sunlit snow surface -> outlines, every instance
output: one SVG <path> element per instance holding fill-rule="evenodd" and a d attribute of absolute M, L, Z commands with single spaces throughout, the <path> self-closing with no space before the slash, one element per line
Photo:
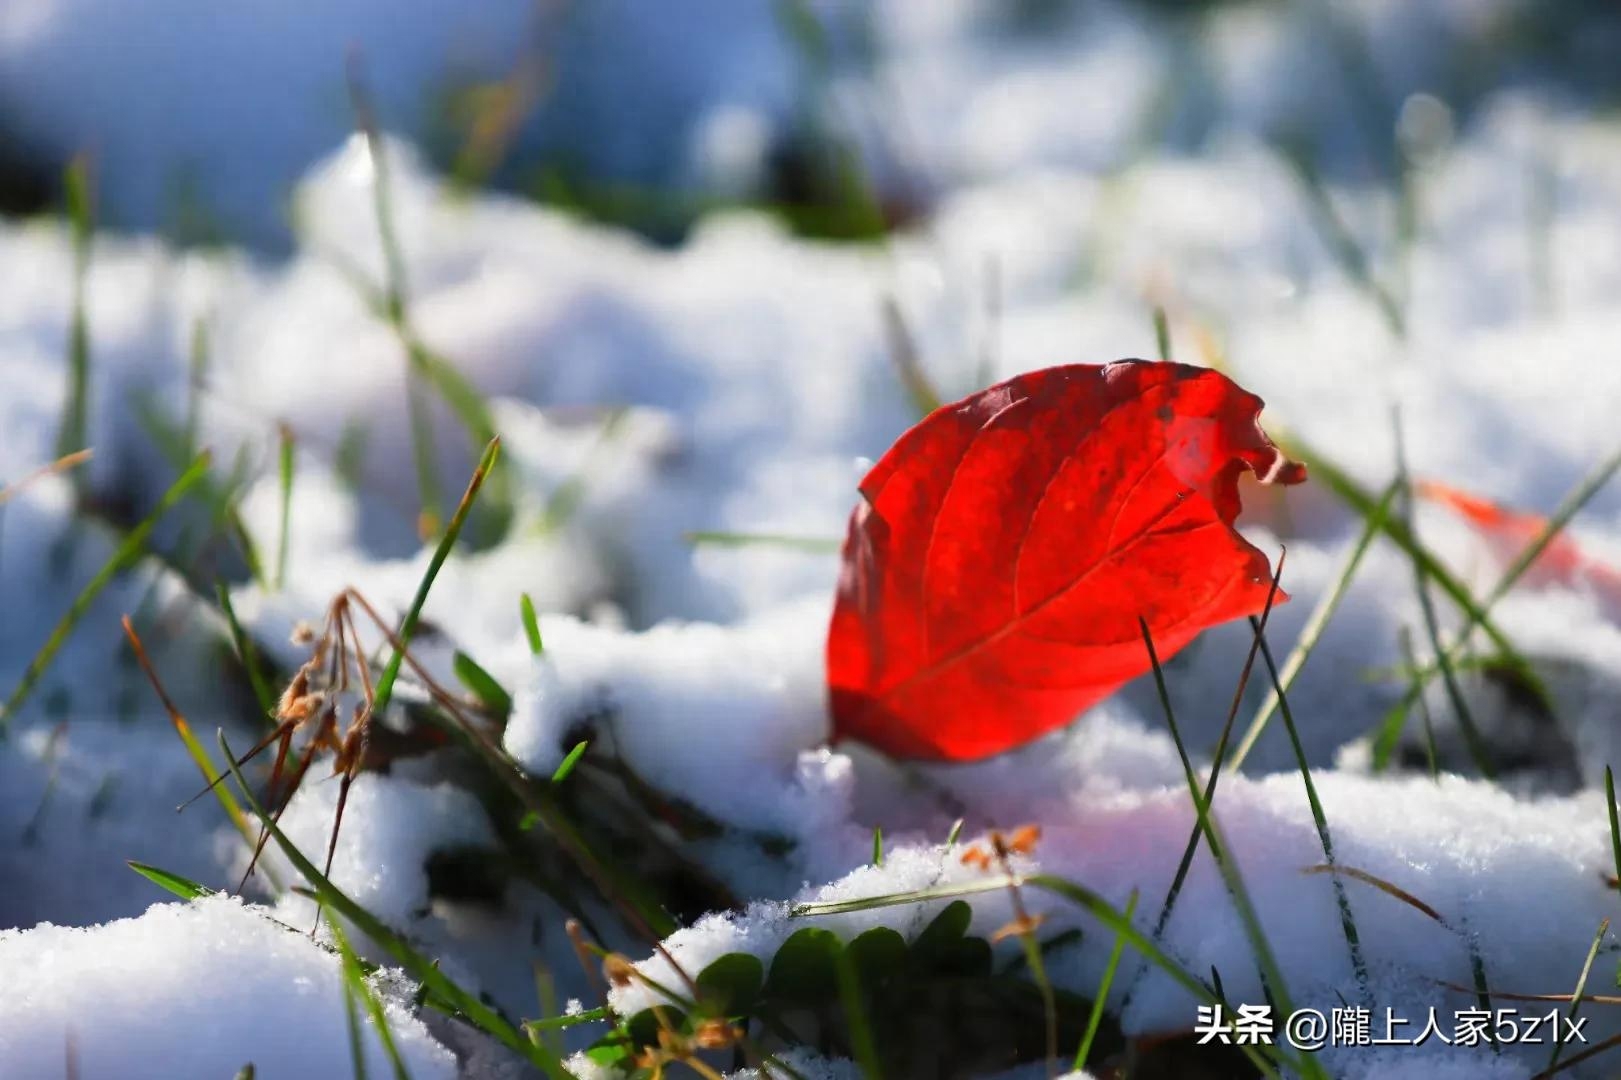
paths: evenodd
<path fill-rule="evenodd" d="M 1266 22 L 1242 5 L 1211 16 L 1206 45 L 1204 152 L 1133 157 L 1144 113 L 1189 46 L 1139 15 L 1102 6 L 1065 32 L 1001 27 L 971 4 L 888 5 L 876 18 L 882 70 L 836 73 L 831 90 L 879 182 L 930 207 L 926 218 L 880 247 L 814 245 L 745 212 L 706 217 L 680 247 L 664 248 L 503 195 L 455 195 L 407 141 L 386 144 L 414 330 L 489 397 L 515 491 L 515 525 L 500 545 L 449 562 L 425 608 L 427 652 L 467 651 L 515 693 L 504 749 L 545 779 L 580 739 L 725 829 L 688 847 L 749 909 L 704 919 L 667 942 L 690 969 L 736 948 L 767 956 L 795 927 L 787 903 L 868 896 L 977 879 L 942 842 L 960 810 L 966 833 L 1039 821 L 1045 832 L 1027 866 L 1080 881 L 1151 928 L 1194 821 L 1181 770 L 1150 684 L 1132 684 L 1069 730 L 990 763 L 912 770 L 828 740 L 820 666 L 837 556 L 780 545 L 695 545 L 694 531 L 840 538 L 858 477 L 917 415 L 893 368 L 883 304 L 895 302 L 943 396 L 1041 366 L 1155 354 L 1152 308 L 1166 309 L 1176 358 L 1218 364 L 1268 401 L 1267 426 L 1303 438 L 1374 492 L 1393 476 L 1395 406 L 1413 472 L 1544 514 L 1616 445 L 1621 368 L 1609 361 L 1621 323 L 1621 133 L 1524 93 L 1499 93 L 1449 117 L 1417 112 L 1416 234 L 1404 250 L 1391 194 L 1332 166 L 1332 199 L 1406 318 L 1404 336 L 1326 244 L 1301 185 L 1261 137 L 1294 123 L 1340 125 L 1340 98 L 1301 91 L 1314 56 L 1305 17 Z M 0 926 L 0 1064 L 57 1076 L 70 1039 L 89 1078 L 118 1047 L 136 1047 L 170 1074 L 345 1074 L 348 1053 L 335 959 L 262 915 L 307 928 L 310 903 L 268 887 L 293 875 L 273 846 L 251 890 L 274 906 L 168 906 L 122 863 L 131 858 L 228 888 L 246 868 L 247 849 L 210 799 L 174 813 L 203 783 L 125 646 L 117 616 L 132 613 L 177 704 L 208 749 L 223 721 L 236 750 L 252 744 L 209 588 L 219 572 L 263 651 L 285 666 L 303 659 L 288 634 L 352 584 L 391 617 L 407 606 L 423 571 L 404 352 L 354 282 L 382 278 L 369 152 L 345 132 L 342 70 L 305 81 L 325 119 L 290 111 L 248 154 L 238 126 L 201 113 L 141 146 L 126 83 L 159 65 L 182 97 L 191 78 L 232 83 L 220 114 L 300 96 L 215 51 L 184 73 L 160 61 L 185 45 L 185 19 L 84 81 L 97 1 L 25 0 L 0 12 L 0 101 L 28 85 L 38 105 L 0 117 L 55 153 L 97 142 L 109 220 L 152 225 L 171 156 L 217 163 L 196 179 L 248 239 L 293 245 L 283 260 L 238 248 L 182 254 L 153 239 L 98 233 L 88 282 L 90 503 L 138 518 L 175 477 L 174 438 L 211 448 L 221 480 L 243 461 L 242 523 L 272 564 L 279 553 L 278 424 L 297 442 L 285 587 L 247 584 L 237 551 L 185 546 L 211 527 L 201 504 L 176 513 L 154 537 L 195 581 L 144 564 L 94 605 L 0 742 Z M 1463 1008 L 1477 957 L 1496 991 L 1568 994 L 1615 892 L 1601 776 L 1617 755 L 1621 644 L 1616 597 L 1546 581 L 1514 590 L 1494 612 L 1552 689 L 1556 718 L 1533 727 L 1502 685 L 1465 673 L 1463 688 L 1507 764 L 1500 783 L 1429 775 L 1415 715 L 1392 778 L 1369 775 L 1368 737 L 1399 694 L 1400 633 L 1428 651 L 1408 559 L 1376 544 L 1290 698 L 1341 862 L 1397 886 L 1436 910 L 1440 923 L 1364 882 L 1341 878 L 1368 982 L 1358 980 L 1322 848 L 1279 721 L 1217 794 L 1215 813 L 1297 1003 Z M 356 782 L 333 863 L 333 881 L 517 1016 L 536 1015 L 533 960 L 588 998 L 554 902 L 515 879 L 491 902 L 433 896 L 428 860 L 498 843 L 462 772 L 438 754 Z M 15 480 L 54 457 L 73 288 L 66 230 L 37 223 L 0 226 L 0 478 Z M 0 507 L 0 685 L 7 693 L 117 538 L 75 508 L 70 479 L 44 479 Z M 1268 628 L 1280 659 L 1336 576 L 1359 526 L 1319 481 L 1282 495 L 1251 488 L 1244 524 L 1266 551 L 1287 545 L 1286 604 Z M 748 25 L 716 38 L 658 161 L 700 172 L 742 107 L 776 133 L 794 94 L 748 74 L 777 64 L 775 32 Z M 1517 4 L 1354 5 L 1397 95 L 1437 85 L 1448 57 L 1480 47 Z M 1214 863 L 1200 852 L 1161 941 L 1193 973 L 1218 969 L 1231 998 L 1261 999 L 1250 945 Z M 1211 631 L 1166 668 L 1183 735 L 1202 761 L 1216 742 L 1250 637 L 1238 625 Z M 1525 1076 L 1547 1056 L 1440 1051 L 1339 1054 L 1335 1076 Z M 451 66 L 439 21 L 393 14 L 397 34 L 367 51 L 384 104 Z M 1111 1000 L 1133 1034 L 1190 1029 L 1194 1001 L 1129 954 Z M 1441 508 L 1419 506 L 1419 535 L 1479 593 L 1497 578 L 1501 555 Z M 1028 902 L 1087 933 L 1048 962 L 1060 984 L 1090 994 L 1112 935 L 1035 890 Z M 339 786 L 318 768 L 282 821 L 306 854 L 323 855 Z M 1595 557 L 1621 566 L 1621 490 L 1604 490 L 1577 517 L 1571 535 Z M 525 14 L 520 5 L 469 30 L 462 71 L 504 72 Z M 431 415 L 439 483 L 453 498 L 477 455 L 450 409 Z M 450 1053 L 401 1015 L 391 1020 L 417 1076 L 454 1075 Z M 1473 771 L 1440 686 L 1428 698 L 1443 768 Z M 838 930 L 922 927 L 935 906 L 818 919 Z M 290 58 L 321 52 L 291 14 L 268 38 Z M 518 614 L 522 591 L 540 606 L 544 654 L 531 656 Z M 884 83 L 905 126 L 859 107 L 868 81 Z M 1008 923 L 1006 895 L 976 897 L 976 933 Z M 269 202 L 298 176 L 294 240 Z M 502 1075 L 489 1053 L 458 1046 L 465 1076 Z M 208 995 L 208 1040 L 180 1020 Z M 846 1064 L 802 1061 L 804 1075 L 853 1076 Z M 360 445 L 358 496 L 336 462 Z M 603 145 L 604 172 L 642 169 Z M 1240 725 L 1255 713 L 1263 675 L 1240 704 Z M 885 834 L 885 865 L 869 867 L 875 826 Z M 613 87 L 569 91 L 608 109 Z M 1594 1008 L 1590 1041 L 1616 1029 Z"/>

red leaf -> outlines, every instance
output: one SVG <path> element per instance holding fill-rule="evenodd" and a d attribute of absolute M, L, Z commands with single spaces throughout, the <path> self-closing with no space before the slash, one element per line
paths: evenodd
<path fill-rule="evenodd" d="M 1102 366 L 1072 365 L 1025 374 L 935 411 L 902 437 L 860 484 L 864 501 L 852 514 L 826 654 L 835 739 L 853 738 L 901 759 L 969 760 L 1009 750 L 1059 726 L 1150 667 L 1136 620 L 1146 618 L 1161 657 L 1170 657 L 1208 625 L 1261 611 L 1271 584 L 1267 559 L 1231 528 L 1240 510 L 1237 479 L 1246 468 L 1266 482 L 1299 483 L 1306 470 L 1285 458 L 1258 427 L 1262 401 L 1213 370 L 1132 360 Z"/>
<path fill-rule="evenodd" d="M 1415 483 L 1415 490 L 1420 496 L 1449 508 L 1470 523 L 1491 546 L 1504 564 L 1512 563 L 1547 527 L 1548 519 L 1536 514 L 1512 510 L 1490 500 L 1436 481 L 1425 480 Z M 1621 572 L 1591 556 L 1562 530 L 1555 534 L 1520 580 L 1529 585 L 1558 585 L 1573 588 L 1587 587 L 1611 606 L 1621 604 Z"/>

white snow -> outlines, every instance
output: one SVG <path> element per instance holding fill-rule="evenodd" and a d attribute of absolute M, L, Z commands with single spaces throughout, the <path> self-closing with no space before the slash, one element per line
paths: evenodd
<path fill-rule="evenodd" d="M 0 988 L 0 1055 L 9 1076 L 55 1077 L 73 1060 L 81 1076 L 123 1076 L 156 1080 L 177 1076 L 231 1076 L 251 1062 L 258 1075 L 342 1076 L 351 1069 L 339 959 L 296 931 L 273 923 L 264 911 L 222 896 L 184 904 L 156 904 L 138 918 L 122 919 L 91 928 L 60 927 L 44 923 L 30 930 L 0 930 L 0 963 L 9 974 Z M 390 1033 L 407 1069 L 424 1080 L 456 1076 L 455 1060 L 398 1002 L 384 998 Z M 371 1075 L 382 1075 L 391 1067 L 377 1034 L 362 1010 L 365 1065 Z"/>

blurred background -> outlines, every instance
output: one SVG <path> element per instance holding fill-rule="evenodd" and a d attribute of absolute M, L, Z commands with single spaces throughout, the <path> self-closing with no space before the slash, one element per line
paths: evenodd
<path fill-rule="evenodd" d="M 1528 91 L 1554 107 L 1601 113 L 1616 104 L 1621 16 L 1606 0 L 1094 0 L 687 0 L 675 4 L 633 0 L 339 0 L 225 5 L 199 0 L 10 0 L 0 12 L 0 209 L 18 217 L 63 208 L 63 169 L 79 154 L 89 163 L 99 222 L 117 229 L 155 233 L 180 244 L 239 244 L 269 254 L 287 253 L 299 226 L 291 199 L 299 176 L 342 143 L 367 111 L 464 190 L 492 187 L 674 242 L 704 213 L 730 206 L 764 207 L 807 235 L 861 240 L 927 216 L 943 191 L 1037 167 L 1111 175 L 1152 154 L 1200 155 L 1231 139 L 1258 139 L 1338 181 L 1393 184 L 1505 90 Z"/>

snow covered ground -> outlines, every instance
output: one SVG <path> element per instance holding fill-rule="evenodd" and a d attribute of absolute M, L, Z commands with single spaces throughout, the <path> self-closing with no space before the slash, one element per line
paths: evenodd
<path fill-rule="evenodd" d="M 310 654 L 292 639 L 351 585 L 389 619 L 404 614 L 433 553 L 420 537 L 424 470 L 448 514 L 481 448 L 455 384 L 410 375 L 413 348 L 475 387 L 504 449 L 469 532 L 427 598 L 415 652 L 437 680 L 461 693 L 452 655 L 473 657 L 514 699 L 499 745 L 543 790 L 577 744 L 590 744 L 556 797 L 652 882 L 683 926 L 655 953 L 464 749 L 416 740 L 404 708 L 387 717 L 402 750 L 350 788 L 330 880 L 511 1020 L 603 1002 L 563 923 L 572 916 L 667 987 L 732 951 L 770 958 L 801 925 L 918 934 L 945 901 L 809 916 L 789 906 L 986 882 L 960 855 L 988 830 L 1042 826 L 1017 868 L 1078 882 L 1117 909 L 1138 894 L 1135 925 L 1199 980 L 1216 970 L 1231 1002 L 1264 1000 L 1254 947 L 1217 865 L 1201 847 L 1163 928 L 1154 927 L 1196 816 L 1151 680 L 1138 680 L 1064 731 L 1000 758 L 964 766 L 901 765 L 828 737 L 821 658 L 843 533 L 861 475 L 919 415 L 893 356 L 906 347 L 944 399 L 1047 365 L 1158 355 L 1156 308 L 1175 359 L 1217 366 L 1268 402 L 1264 423 L 1376 494 L 1395 476 L 1397 422 L 1412 474 L 1544 515 L 1616 448 L 1621 369 L 1607 359 L 1621 325 L 1621 129 L 1587 108 L 1603 87 L 1584 45 L 1547 81 L 1548 14 L 1522 2 L 1223 4 L 1199 15 L 1134 5 L 804 4 L 821 40 L 757 5 L 738 18 L 709 2 L 684 17 L 627 1 L 595 7 L 302 5 L 274 15 L 175 3 L 164 18 L 104 0 L 25 0 L 0 8 L 0 124 L 43 170 L 88 147 L 102 222 L 80 291 L 69 225 L 54 218 L 0 223 L 0 487 L 57 458 L 76 307 L 89 332 L 85 464 L 0 493 L 0 694 L 31 686 L 0 714 L 0 929 L 0 1076 L 216 1075 L 347 1074 L 344 980 L 292 864 L 272 841 L 248 897 L 169 903 L 126 859 L 229 890 L 248 868 L 249 848 L 212 798 L 173 811 L 204 784 L 118 626 L 129 613 L 171 698 L 217 762 L 216 729 L 241 753 L 264 733 L 213 590 L 216 581 L 282 681 Z M 1441 680 L 1432 680 L 1381 774 L 1372 735 L 1404 692 L 1402 639 L 1431 654 L 1409 555 L 1377 539 L 1288 698 L 1343 874 L 1309 872 L 1327 857 L 1279 718 L 1218 790 L 1213 811 L 1294 1005 L 1451 1016 L 1477 995 L 1570 994 L 1617 895 L 1603 774 L 1621 755 L 1621 597 L 1621 488 L 1601 488 L 1569 530 L 1596 570 L 1529 575 L 1491 610 L 1551 694 L 1540 710 L 1504 668 L 1463 665 L 1458 678 L 1498 769 L 1481 779 Z M 514 194 L 523 163 L 588 147 L 576 166 L 603 181 L 770 197 L 774 156 L 814 136 L 855 145 L 878 201 L 908 208 L 910 223 L 874 245 L 815 243 L 761 210 L 708 213 L 673 247 Z M 1268 638 L 1280 662 L 1335 582 L 1363 524 L 1318 472 L 1303 488 L 1246 491 L 1245 533 L 1288 562 Z M 458 187 L 434 97 L 524 73 L 527 56 L 557 61 L 553 90 L 515 136 L 501 190 Z M 413 1076 L 524 1076 L 513 1054 L 413 1001 L 407 980 L 381 973 L 388 1025 Z M 1182 734 L 1201 767 L 1217 742 L 1251 636 L 1238 624 L 1211 630 L 1165 667 Z M 1431 1046 L 1326 1050 L 1330 1076 L 1531 1076 L 1552 1048 Z M 144 557 L 93 601 L 47 665 L 36 659 L 65 612 L 202 446 L 212 452 L 211 480 L 162 517 Z M 1055 985 L 1090 998 L 1109 958 L 1114 932 L 1061 896 L 1024 887 L 1044 937 L 1081 928 L 1045 958 Z M 1131 1037 L 1191 1031 L 1197 1001 L 1128 949 L 1109 1010 Z M 1513 553 L 1436 501 L 1418 501 L 1415 533 L 1476 596 L 1487 595 Z M 280 824 L 319 866 L 341 788 L 320 758 Z M 354 45 L 390 130 L 379 148 L 349 133 L 344 59 Z M 239 244 L 181 249 L 166 239 L 179 189 Z M 972 934 L 989 937 L 1015 916 L 1006 890 L 973 892 Z M 634 979 L 607 997 L 627 1017 L 659 995 Z M 1604 932 L 1589 990 L 1611 985 L 1618 940 Z M 853 1064 L 798 1055 L 801 1075 L 856 1075 Z M 1590 1045 L 1619 1030 L 1604 1005 L 1586 1005 Z M 1245 728 L 1267 689 L 1259 666 L 1236 713 Z M 396 699 L 420 714 L 428 697 L 408 668 Z M 587 1021 L 566 1029 L 570 1053 L 607 1029 Z M 374 1027 L 365 1044 L 372 1076 L 390 1067 Z M 1443 632 L 1461 624 L 1458 609 L 1432 584 Z M 1431 779 L 1422 710 L 1433 718 L 1440 778 Z M 541 610 L 535 656 L 518 598 Z M 383 637 L 362 617 L 356 632 L 387 661 Z M 374 213 L 380 177 L 390 198 L 388 235 Z M 400 962 L 361 932 L 368 960 Z M 280 447 L 294 462 L 285 512 Z M 1572 1072 L 1608 1076 L 1603 1055 Z"/>

